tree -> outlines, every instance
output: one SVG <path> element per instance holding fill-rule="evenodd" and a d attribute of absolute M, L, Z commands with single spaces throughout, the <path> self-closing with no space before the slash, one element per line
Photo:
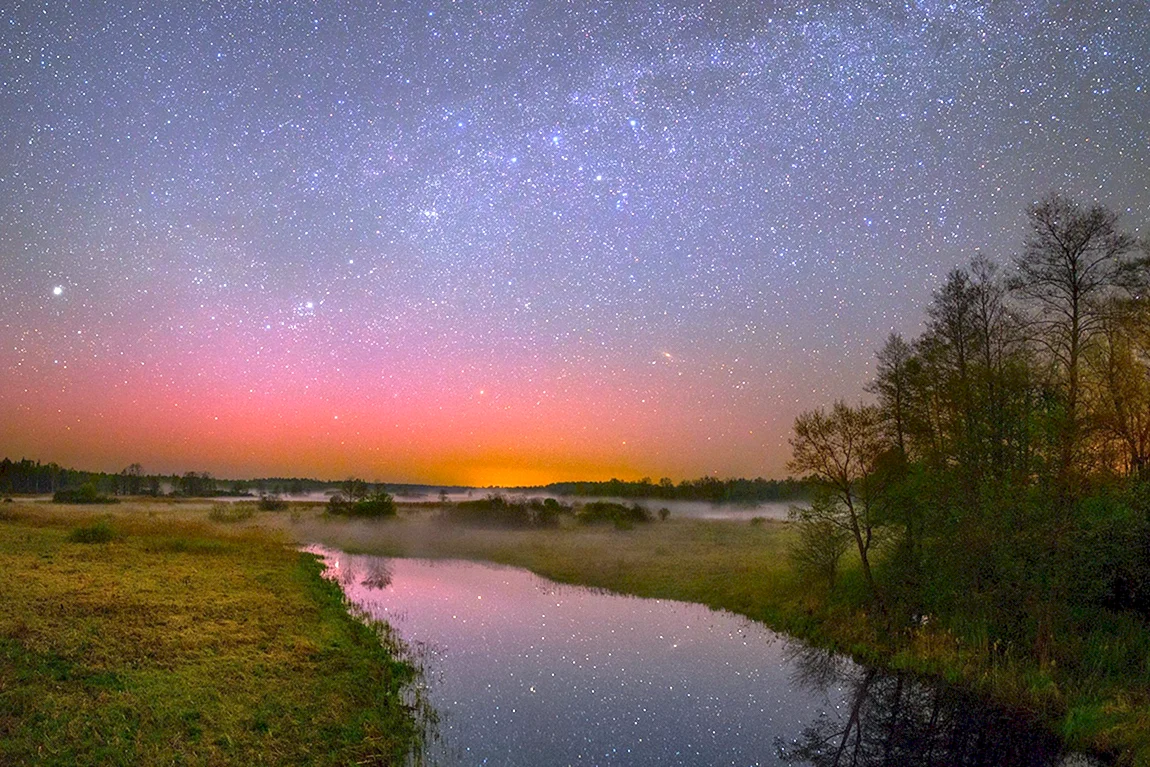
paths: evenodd
<path fill-rule="evenodd" d="M 907 417 L 910 395 L 913 351 L 900 335 L 892 332 L 881 350 L 875 354 L 878 362 L 875 380 L 865 389 L 879 397 L 881 414 L 890 438 L 897 449 L 901 460 L 905 461 L 908 455 L 906 443 Z"/>
<path fill-rule="evenodd" d="M 369 490 L 367 483 L 362 479 L 351 477 L 341 484 L 342 493 L 354 501 L 362 500 L 368 496 Z"/>
<path fill-rule="evenodd" d="M 837 575 L 839 562 L 852 543 L 852 534 L 847 526 L 842 525 L 837 499 L 828 494 L 820 493 L 813 498 L 809 506 L 790 506 L 788 517 L 798 527 L 798 535 L 790 549 L 790 557 L 798 572 L 815 579 L 825 581 L 828 588 L 833 588 Z"/>
<path fill-rule="evenodd" d="M 137 463 L 132 463 L 121 472 L 123 480 L 121 484 L 121 489 L 124 494 L 131 495 L 140 495 L 143 490 L 143 473 L 141 464 Z"/>
<path fill-rule="evenodd" d="M 1135 302 L 1115 300 L 1105 315 L 1098 341 L 1086 357 L 1095 389 L 1092 404 L 1093 419 L 1105 444 L 1106 464 L 1124 469 L 1126 474 L 1142 478 L 1150 466 L 1150 324 L 1144 315 L 1145 309 Z"/>
<path fill-rule="evenodd" d="M 1131 289 L 1145 284 L 1146 259 L 1133 259 L 1134 238 L 1118 230 L 1117 215 L 1097 203 L 1087 210 L 1070 198 L 1055 193 L 1032 205 L 1028 213 L 1030 229 L 1021 254 L 1014 260 L 1017 273 L 1012 285 L 1015 294 L 1031 308 L 1030 324 L 1033 339 L 1047 352 L 1052 384 L 1059 394 L 1060 406 L 1056 431 L 1058 461 L 1057 468 L 1060 494 L 1065 495 L 1070 489 L 1077 464 L 1081 459 L 1083 419 L 1081 391 L 1084 354 L 1103 329 L 1107 301 L 1117 296 L 1131 295 Z"/>
<path fill-rule="evenodd" d="M 837 401 L 829 413 L 820 408 L 799 414 L 794 425 L 794 435 L 790 441 L 793 453 L 787 469 L 801 475 L 809 475 L 826 490 L 833 502 L 828 505 L 824 517 L 849 533 L 856 544 L 864 576 L 873 593 L 878 596 L 871 568 L 870 553 L 879 521 L 878 503 L 883 483 L 879 463 L 888 446 L 882 436 L 882 418 L 878 407 L 861 405 L 853 408 L 842 401 Z"/>

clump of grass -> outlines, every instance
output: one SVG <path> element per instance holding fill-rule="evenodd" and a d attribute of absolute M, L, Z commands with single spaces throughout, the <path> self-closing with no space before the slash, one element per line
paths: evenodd
<path fill-rule="evenodd" d="M 147 551 L 154 553 L 170 552 L 177 553 L 200 554 L 213 554 L 225 551 L 225 546 L 222 541 L 213 539 L 180 537 L 160 538 L 147 545 Z"/>
<path fill-rule="evenodd" d="M 750 524 L 757 527 L 762 525 L 766 522 L 766 518 L 762 516 L 755 516 L 750 519 Z"/>
<path fill-rule="evenodd" d="M 108 521 L 100 520 L 91 524 L 74 528 L 68 535 L 68 540 L 75 543 L 93 544 L 98 543 L 107 543 L 113 541 L 117 536 L 116 532 Z"/>
<path fill-rule="evenodd" d="M 254 515 L 254 511 L 249 504 L 239 503 L 230 504 L 228 503 L 216 503 L 209 512 L 208 517 L 212 522 L 229 523 L 241 522 L 249 519 Z"/>

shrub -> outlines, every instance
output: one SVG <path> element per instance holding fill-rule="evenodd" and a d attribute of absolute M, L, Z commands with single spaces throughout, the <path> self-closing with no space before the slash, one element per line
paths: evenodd
<path fill-rule="evenodd" d="M 666 521 L 669 517 L 671 513 L 669 509 L 665 507 L 663 507 L 658 510 L 658 516 L 661 521 Z"/>
<path fill-rule="evenodd" d="M 442 516 L 449 521 L 476 526 L 515 528 L 544 527 L 558 527 L 561 514 L 570 512 L 571 508 L 560 503 L 554 499 L 510 500 L 499 494 L 493 494 L 483 499 L 459 502 L 446 508 Z"/>
<path fill-rule="evenodd" d="M 282 499 L 279 495 L 273 494 L 264 495 L 262 493 L 259 498 L 258 505 L 259 510 L 264 511 L 282 511 L 288 509 L 288 502 Z"/>
<path fill-rule="evenodd" d="M 94 484 L 87 484 L 77 488 L 59 490 L 53 494 L 53 503 L 70 504 L 111 504 L 120 503 L 117 499 L 101 495 Z"/>
<path fill-rule="evenodd" d="M 814 499 L 811 508 L 791 507 L 789 518 L 797 526 L 798 535 L 790 547 L 790 557 L 798 572 L 815 580 L 824 581 L 829 589 L 833 587 L 837 576 L 839 562 L 852 543 L 850 533 L 822 512 L 824 504 L 835 503 L 828 499 Z"/>
<path fill-rule="evenodd" d="M 553 498 L 548 498 L 541 501 L 533 500 L 531 506 L 534 513 L 534 522 L 536 527 L 558 527 L 560 522 L 560 516 L 565 513 L 571 513 L 571 507 L 563 504 Z"/>
<path fill-rule="evenodd" d="M 68 536 L 68 540 L 72 542 L 88 544 L 109 542 L 115 539 L 116 535 L 115 531 L 107 521 L 101 520 L 91 524 L 73 529 Z"/>
<path fill-rule="evenodd" d="M 622 525 L 649 522 L 652 518 L 650 512 L 645 508 L 637 504 L 628 505 L 605 501 L 595 501 L 583 505 L 575 517 L 583 524 L 608 523 L 613 523 L 618 527 Z"/>
<path fill-rule="evenodd" d="M 387 493 L 380 490 L 362 497 L 348 500 L 342 493 L 337 493 L 331 496 L 328 503 L 327 513 L 334 515 L 354 517 L 373 518 L 396 516 L 397 510 L 393 497 Z"/>

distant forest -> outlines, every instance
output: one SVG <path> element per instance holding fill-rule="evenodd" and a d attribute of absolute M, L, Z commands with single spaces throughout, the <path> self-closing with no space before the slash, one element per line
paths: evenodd
<path fill-rule="evenodd" d="M 0 494 L 48 494 L 90 485 L 103 494 L 125 496 L 156 496 L 165 495 L 191 497 L 255 496 L 265 494 L 300 494 L 323 491 L 338 487 L 342 483 L 303 478 L 265 478 L 249 480 L 216 479 L 206 472 L 187 472 L 183 474 L 147 474 L 140 464 L 133 464 L 118 473 L 94 472 L 67 468 L 54 463 L 43 463 L 26 459 L 15 461 L 5 457 L 0 463 Z"/>
<path fill-rule="evenodd" d="M 695 501 L 715 503 L 756 503 L 805 499 L 810 491 L 806 482 L 790 478 L 779 480 L 730 478 L 722 479 L 705 476 L 694 480 L 684 480 L 677 484 L 668 478 L 662 478 L 656 483 L 649 478 L 631 482 L 614 479 L 598 482 L 567 482 L 515 489 L 526 492 L 541 492 L 560 496 L 603 497 Z"/>
<path fill-rule="evenodd" d="M 119 473 L 93 472 L 66 468 L 54 463 L 4 458 L 0 463 L 0 494 L 51 494 L 58 491 L 90 486 L 100 493 L 113 496 L 223 497 L 273 495 L 296 495 L 341 490 L 349 481 L 275 477 L 246 480 L 218 479 L 205 472 L 187 472 L 183 474 L 147 474 L 140 464 L 132 464 Z M 685 480 L 677 484 L 665 478 L 654 484 L 649 478 L 629 483 L 616 479 L 604 482 L 572 482 L 513 489 L 525 493 L 535 492 L 566 496 L 638 498 L 699 501 L 718 503 L 753 503 L 806 498 L 806 485 L 800 480 L 723 479 L 704 477 L 696 480 Z M 387 483 L 365 483 L 369 488 L 407 496 L 431 495 L 442 492 L 466 492 L 473 487 Z"/>

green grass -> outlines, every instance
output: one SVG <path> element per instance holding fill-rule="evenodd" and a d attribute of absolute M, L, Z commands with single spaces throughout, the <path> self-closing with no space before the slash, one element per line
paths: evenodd
<path fill-rule="evenodd" d="M 146 505 L 133 514 L 97 521 L 74 514 L 60 516 L 34 508 L 10 515 L 0 529 L 0 764 L 398 764 L 416 740 L 416 722 L 400 700 L 399 689 L 414 673 L 381 645 L 378 632 L 349 616 L 337 585 L 320 578 L 320 564 L 265 533 L 248 529 L 226 535 L 206 525 L 148 515 Z M 93 535 L 74 531 L 114 529 L 112 537 Z"/>
<path fill-rule="evenodd" d="M 1074 747 L 1117 752 L 1121 764 L 1150 764 L 1150 628 L 1127 616 L 1095 621 L 1091 630 L 1063 638 L 1066 655 L 1056 667 L 1040 667 L 1029 658 L 988 646 L 977 625 L 887 631 L 882 616 L 865 606 L 866 586 L 855 563 L 845 562 L 834 592 L 796 577 L 786 549 L 794 534 L 789 525 L 767 519 L 753 523 L 679 518 L 623 530 L 564 522 L 558 529 L 480 529 L 435 522 L 436 505 L 402 507 L 397 519 L 363 520 L 324 516 L 324 505 L 293 504 L 292 514 L 214 515 L 211 502 L 133 501 L 102 517 L 117 535 L 107 544 L 68 543 L 68 531 L 93 524 L 95 518 L 76 508 L 20 504 L 0 526 L 0 568 L 0 614 L 0 762 L 99 763 L 99 743 L 133 748 L 121 763 L 346 763 L 394 758 L 413 739 L 414 725 L 394 698 L 394 689 L 412 673 L 381 650 L 373 632 L 348 619 L 337 587 L 317 578 L 318 566 L 275 543 L 269 534 L 371 554 L 484 560 L 519 566 L 556 580 L 641 596 L 689 601 L 744 614 L 788 633 L 887 667 L 924 673 L 971 687 L 1003 703 L 1037 712 Z M 71 752 L 50 759 L 33 750 L 44 743 L 70 743 Z M 361 689 L 358 681 L 366 672 L 378 681 Z M 26 690 L 12 675 L 35 680 Z M 54 737 L 57 726 L 70 738 Z"/>

